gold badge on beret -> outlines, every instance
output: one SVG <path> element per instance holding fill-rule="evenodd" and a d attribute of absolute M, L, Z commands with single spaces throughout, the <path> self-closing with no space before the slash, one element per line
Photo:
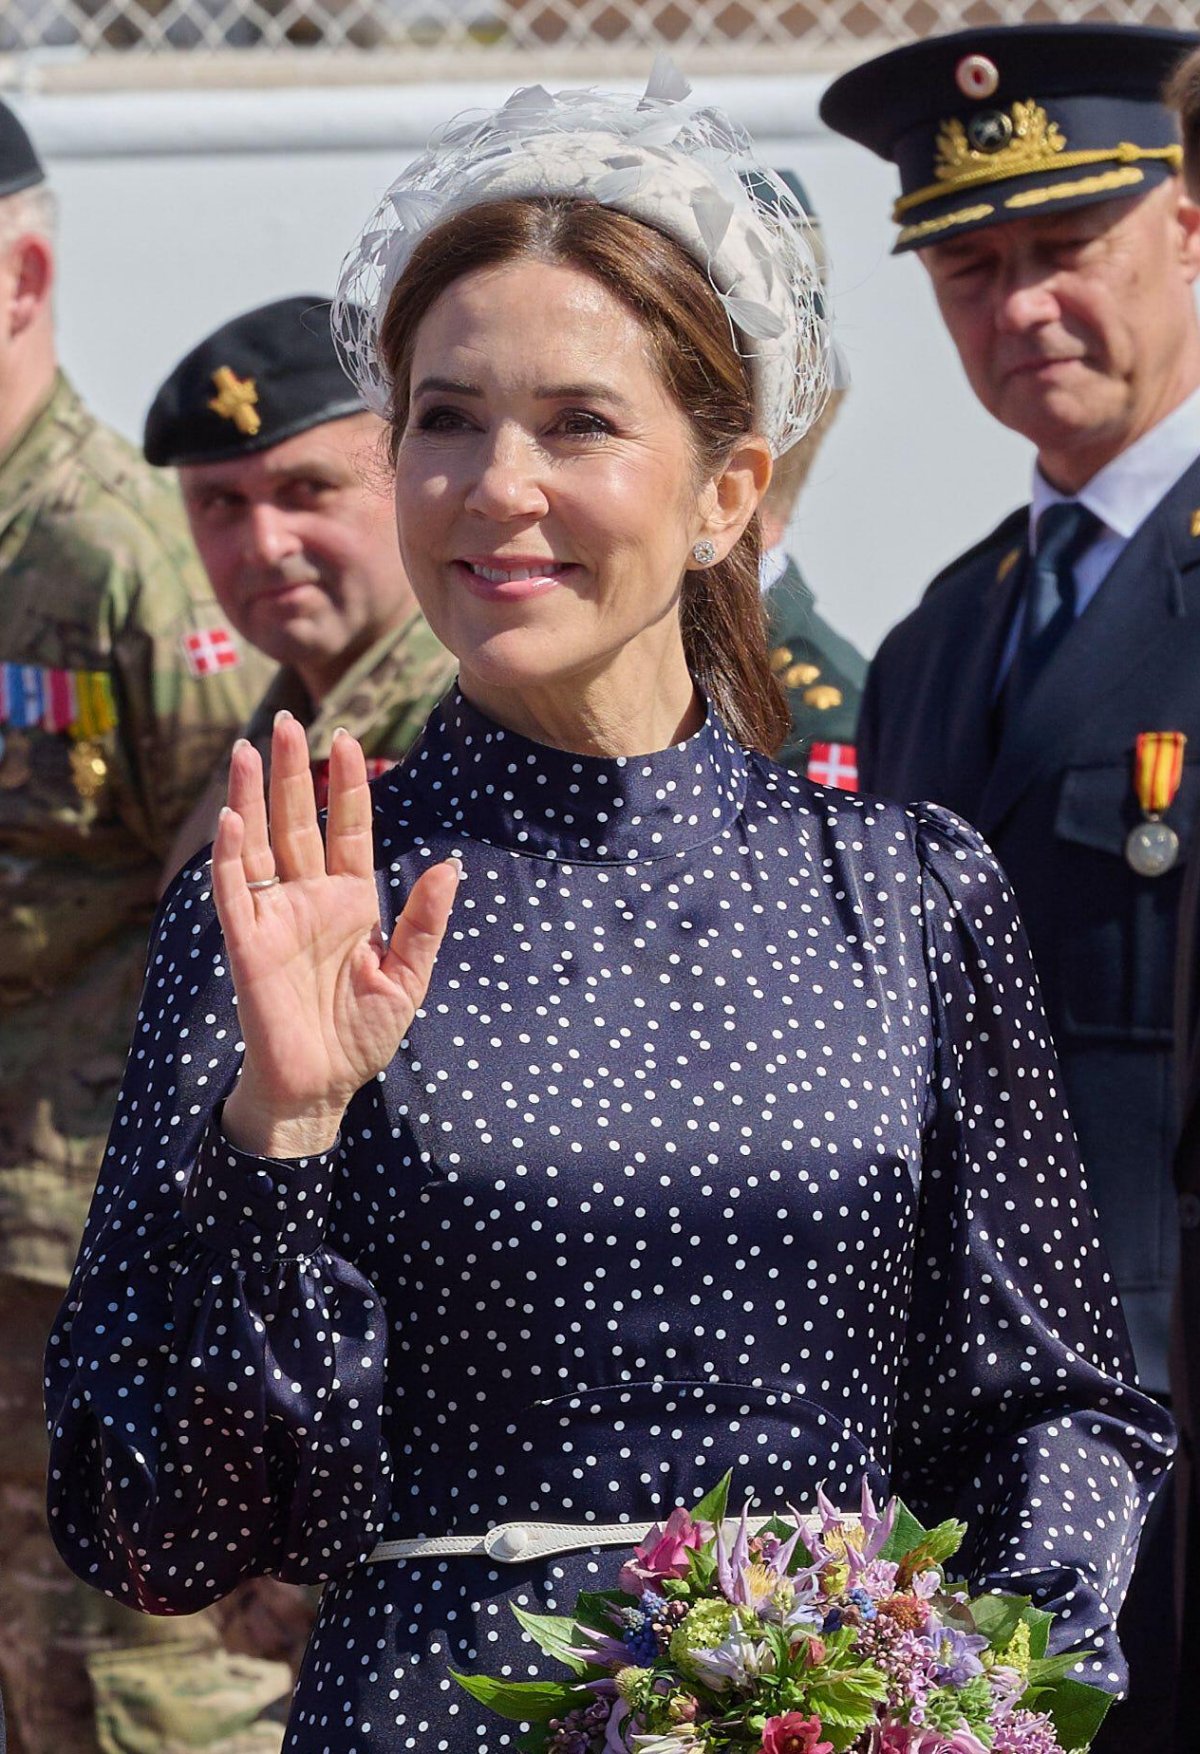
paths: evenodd
<path fill-rule="evenodd" d="M 240 380 L 229 366 L 221 366 L 212 373 L 212 380 L 218 392 L 206 405 L 221 418 L 231 420 L 238 431 L 247 437 L 256 435 L 261 427 L 261 418 L 256 408 L 258 395 L 254 378 Z"/>

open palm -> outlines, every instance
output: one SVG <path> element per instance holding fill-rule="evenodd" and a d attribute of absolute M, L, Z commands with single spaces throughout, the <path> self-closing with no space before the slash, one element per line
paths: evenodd
<path fill-rule="evenodd" d="M 457 866 L 439 864 L 417 880 L 388 943 L 382 939 L 374 869 L 371 800 L 361 748 L 349 735 L 338 734 L 331 750 L 329 812 L 325 838 L 319 830 L 305 737 L 297 720 L 281 715 L 272 736 L 269 817 L 259 757 L 249 744 L 239 743 L 230 764 L 229 806 L 222 813 L 213 850 L 213 886 L 236 992 L 245 1054 L 240 1082 L 225 1108 L 225 1131 L 234 1142 L 269 1156 L 298 1155 L 330 1144 L 346 1105 L 357 1090 L 390 1063 L 424 996 L 458 885 Z"/>

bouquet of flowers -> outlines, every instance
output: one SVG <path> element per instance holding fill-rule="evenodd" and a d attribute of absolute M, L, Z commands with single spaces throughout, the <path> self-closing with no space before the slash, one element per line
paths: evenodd
<path fill-rule="evenodd" d="M 956 1520 L 926 1529 L 895 1499 L 879 1514 L 864 1481 L 861 1517 L 842 1516 L 819 1491 L 817 1515 L 725 1524 L 729 1475 L 690 1511 L 681 1507 L 654 1528 L 621 1569 L 616 1590 L 581 1594 L 570 1618 L 512 1611 L 539 1647 L 574 1673 L 562 1681 L 512 1682 L 478 1675 L 454 1677 L 480 1703 L 529 1728 L 522 1745 L 535 1754 L 947 1754 L 1063 1754 L 1088 1747 L 1110 1702 L 1106 1694 L 1069 1677 L 1076 1655 L 1046 1656 L 1051 1617 L 1020 1597 L 987 1594 L 972 1600 L 944 1571 L 967 1532 Z"/>

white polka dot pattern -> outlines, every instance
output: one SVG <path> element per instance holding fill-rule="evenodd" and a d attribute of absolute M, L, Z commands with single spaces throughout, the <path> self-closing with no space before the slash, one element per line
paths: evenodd
<path fill-rule="evenodd" d="M 354 1100 L 339 1145 L 324 1158 L 280 1164 L 242 1157 L 210 1123 L 238 1068 L 237 1018 L 204 866 L 186 871 L 165 903 L 134 1048 L 76 1276 L 48 1352 L 53 1527 L 73 1568 L 121 1600 L 160 1612 L 199 1609 L 249 1572 L 332 1579 L 297 1694 L 287 1747 L 307 1754 L 515 1746 L 448 1678 L 461 1665 L 527 1677 L 545 1668 L 504 1605 L 569 1608 L 578 1589 L 613 1581 L 613 1556 L 582 1554 L 510 1567 L 464 1560 L 355 1567 L 379 1537 L 446 1533 L 519 1517 L 647 1521 L 733 1468 L 762 1503 L 806 1500 L 817 1482 L 846 1498 L 864 1471 L 928 1516 L 970 1519 L 972 1578 L 1032 1593 L 1060 1614 L 1060 1644 L 1080 1650 L 1088 1679 L 1120 1685 L 1113 1624 L 1147 1502 L 1172 1444 L 1167 1416 L 1138 1392 L 1078 1165 L 1027 950 L 1002 873 L 972 831 L 932 806 L 911 812 L 815 787 L 736 747 L 718 723 L 653 757 L 598 761 L 543 748 L 498 729 L 453 695 L 407 762 L 375 786 L 380 887 L 386 926 L 420 868 L 459 851 L 466 876 L 426 1004 L 390 1070 Z"/>

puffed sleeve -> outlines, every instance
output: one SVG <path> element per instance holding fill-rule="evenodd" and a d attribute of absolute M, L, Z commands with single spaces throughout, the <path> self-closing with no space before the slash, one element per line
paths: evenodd
<path fill-rule="evenodd" d="M 922 805 L 915 814 L 933 1037 L 933 1065 L 905 1365 L 899 1392 L 894 1486 L 919 1516 L 961 1515 L 972 1531 L 960 1560 L 974 1584 L 1028 1594 L 1057 1615 L 1055 1649 L 1081 1651 L 1080 1677 L 1113 1691 L 1125 1681 L 1114 1621 L 1129 1581 L 1141 1525 L 1173 1449 L 1173 1427 L 1162 1407 L 1136 1389 L 1131 1351 L 1088 1197 L 1029 949 L 1006 878 L 980 838 L 948 812 Z"/>
<path fill-rule="evenodd" d="M 235 1079 L 240 1055 L 236 1006 L 211 899 L 208 865 L 186 869 L 163 903 L 129 1064 L 74 1277 L 47 1352 L 47 1406 L 51 1435 L 49 1522 L 61 1554 L 79 1577 L 134 1607 L 157 1613 L 193 1612 L 228 1592 L 243 1575 L 268 1572 L 293 1581 L 316 1581 L 342 1571 L 371 1549 L 382 1519 L 389 1469 L 380 1431 L 386 1324 L 375 1289 L 328 1245 L 329 1223 L 349 1144 L 319 1157 L 283 1162 L 246 1157 L 226 1143 L 219 1132 L 219 1106 Z"/>

